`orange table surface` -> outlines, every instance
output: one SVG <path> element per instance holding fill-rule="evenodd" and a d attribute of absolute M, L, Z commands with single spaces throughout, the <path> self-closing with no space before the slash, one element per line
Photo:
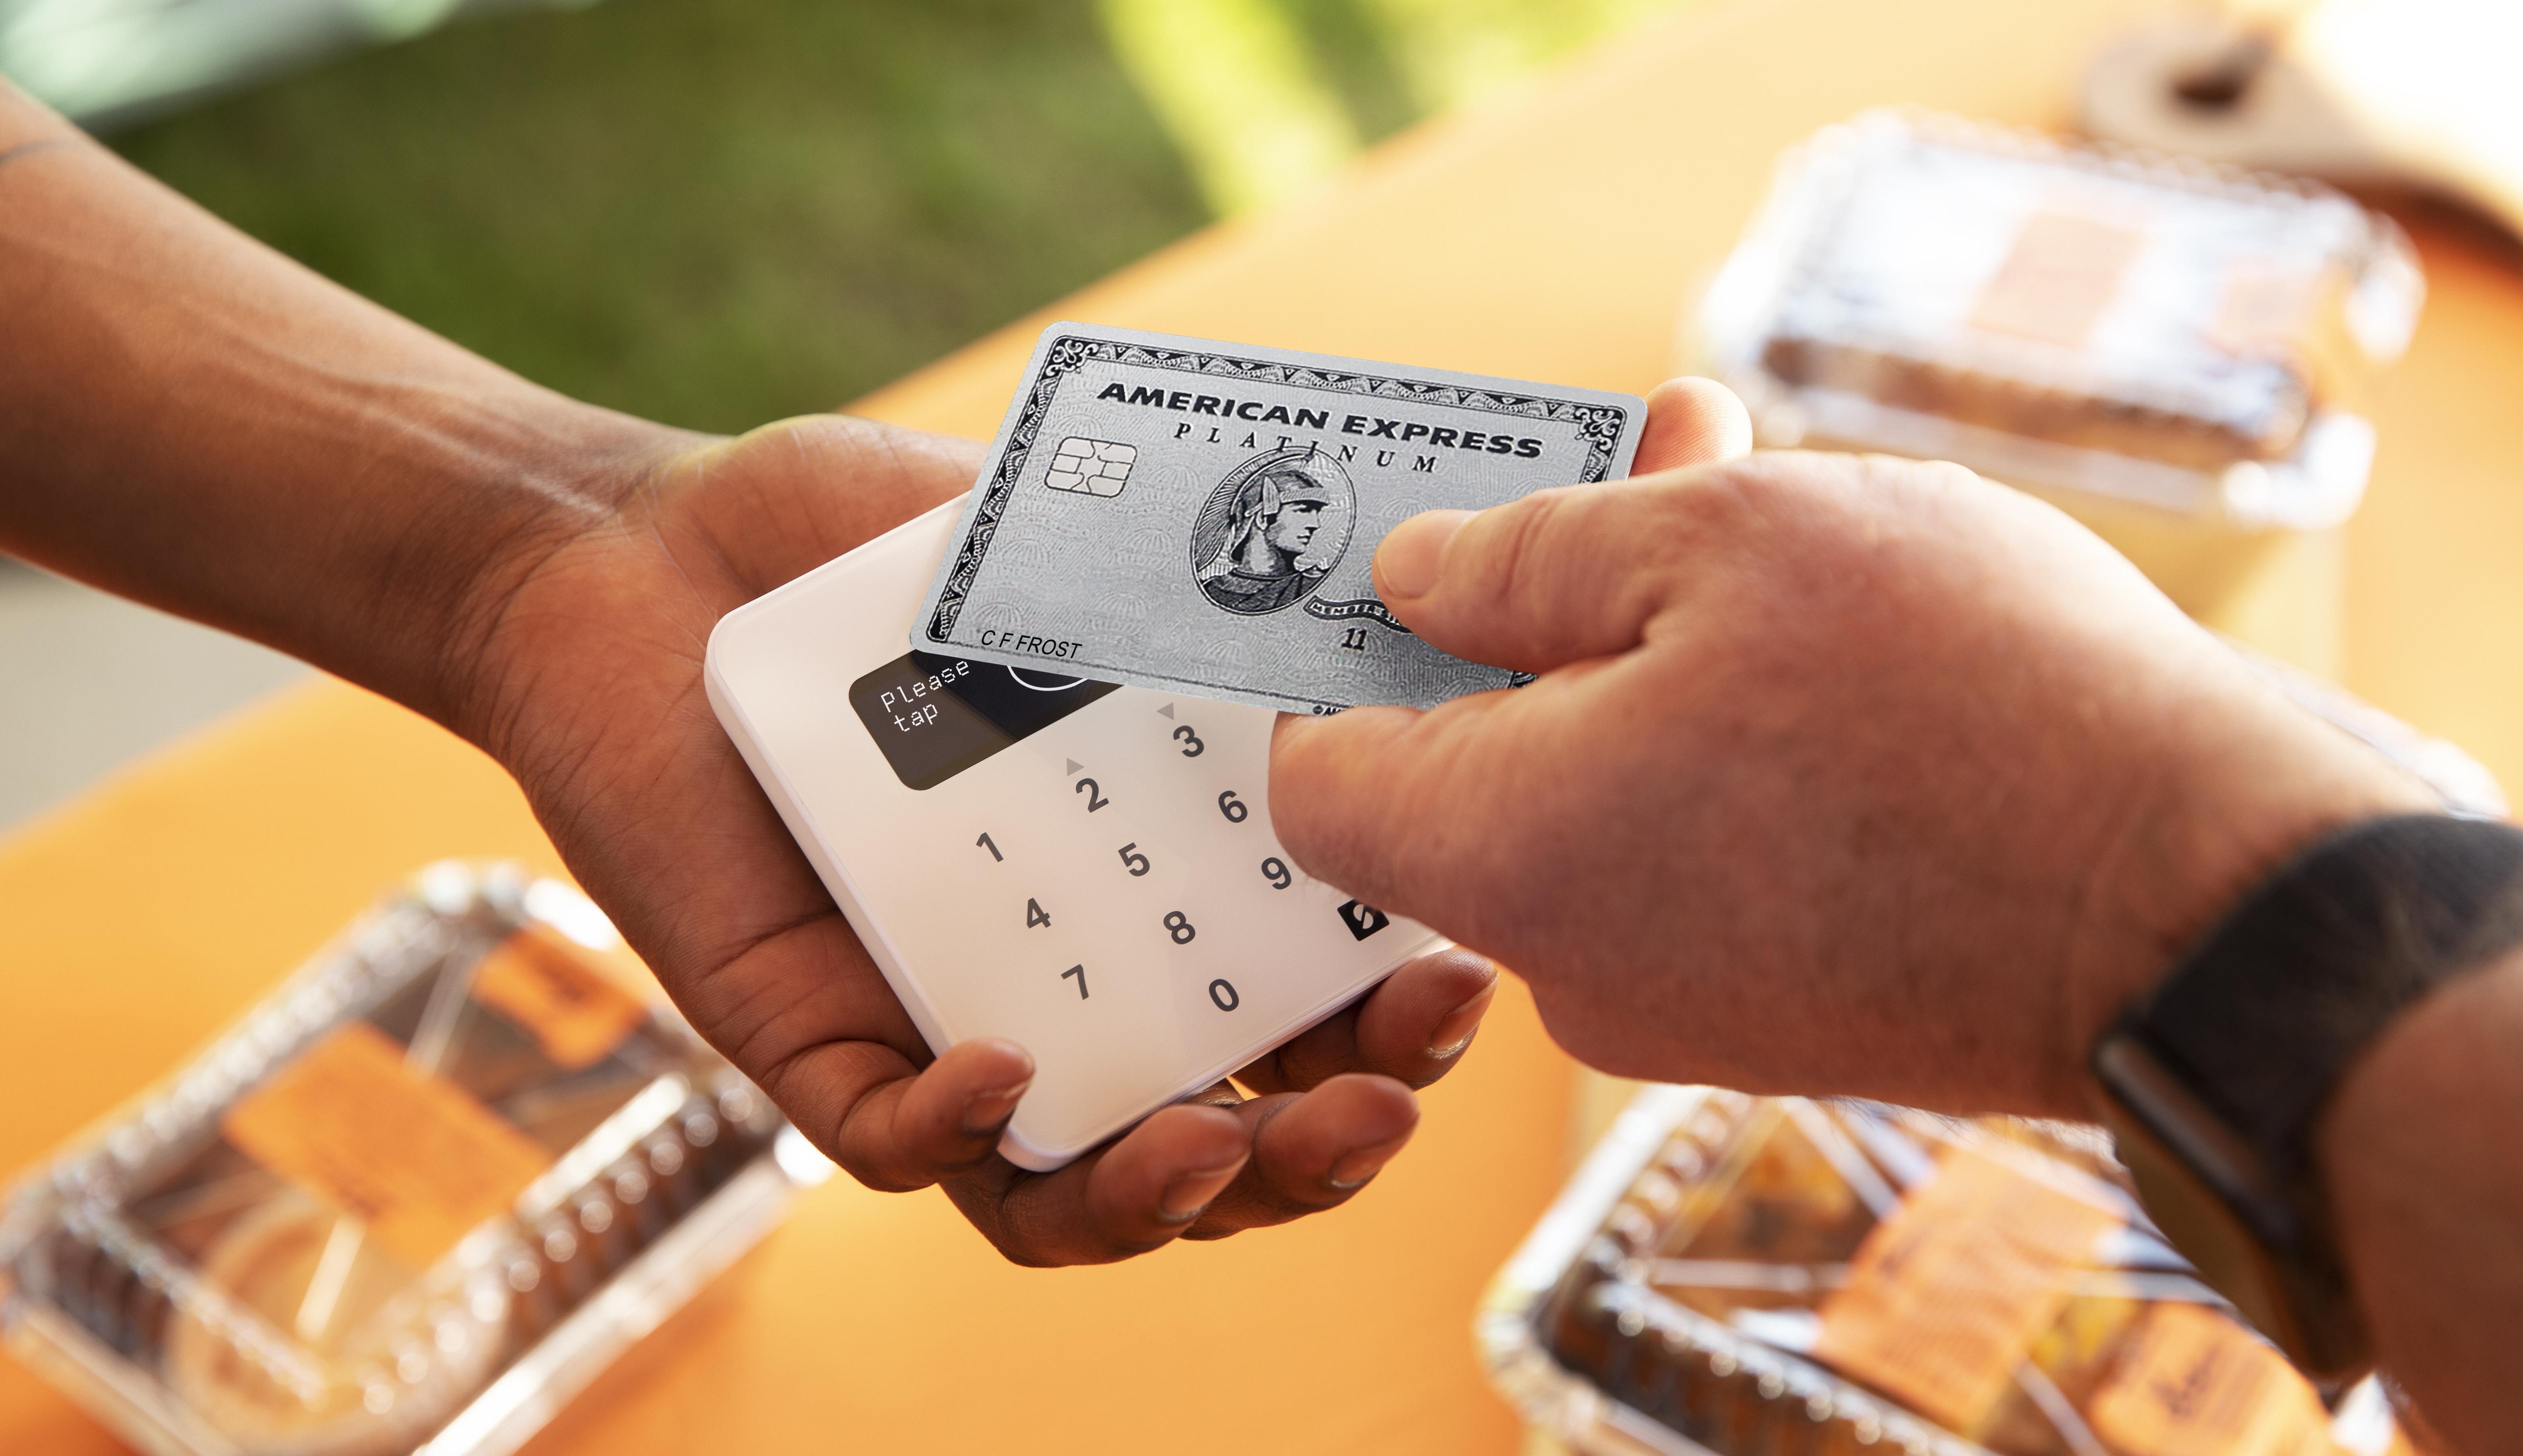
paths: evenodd
<path fill-rule="evenodd" d="M 1481 1383 L 1467 1335 L 1475 1293 L 1550 1198 L 1565 1172 L 1571 1069 L 1511 991 L 1461 1073 L 1431 1094 L 1417 1144 L 1348 1209 L 1302 1224 L 1100 1269 L 1027 1272 L 1003 1265 L 935 1194 L 881 1197 L 837 1181 L 805 1195 L 785 1228 L 609 1373 L 529 1448 L 536 1453 L 761 1450 L 1506 1452 L 1515 1422 Z M 2055 124 L 2089 48 L 2142 7 L 2114 0 L 1953 0 L 1894 6 L 1852 0 L 1733 0 L 1640 32 L 1527 93 L 1402 139 L 1336 183 L 1269 218 L 1213 230 L 1044 313 L 1605 388 L 1642 390 L 1665 374 L 1680 304 L 1735 238 L 1778 150 L 1820 124 L 1878 103 L 1911 101 L 2006 120 Z M 517 792 L 486 759 L 413 716 L 329 681 L 279 698 L 155 759 L 0 844 L 0 966 L 11 1013 L 0 1021 L 0 1167 L 21 1168 L 217 1030 L 391 880 L 439 856 L 505 856 L 558 868 Z M 2349 536 L 2351 684 L 2423 727 L 2453 735 L 2511 780 L 2523 770 L 2523 640 L 2493 626 L 2523 619 L 2523 574 L 2499 567 L 2523 533 L 2523 496 L 2509 489 L 2523 419 L 2508 403 L 2523 366 L 2523 279 L 2472 242 L 2420 227 L 2436 298 L 2386 404 L 2373 497 Z M 1041 318 L 1010 329 L 863 402 L 864 413 L 975 436 L 993 430 Z M 111 1437 L 14 1365 L 0 1361 L 0 1452 L 116 1450 Z"/>

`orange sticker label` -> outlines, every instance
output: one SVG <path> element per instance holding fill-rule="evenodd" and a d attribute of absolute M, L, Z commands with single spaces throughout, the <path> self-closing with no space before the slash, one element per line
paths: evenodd
<path fill-rule="evenodd" d="M 229 1141 L 260 1163 L 363 1222 L 376 1243 L 415 1268 L 430 1265 L 475 1227 L 504 1211 L 551 1160 L 545 1151 L 452 1083 L 408 1067 L 404 1048 L 365 1022 L 352 1022 L 319 1043 L 227 1111 L 220 1126 Z"/>
<path fill-rule="evenodd" d="M 2300 352 L 2309 334 L 2327 275 L 2300 270 L 2282 271 L 2274 267 L 2238 266 L 2229 271 L 2218 311 L 2207 334 L 2212 345 L 2243 356 L 2286 358 Z"/>
<path fill-rule="evenodd" d="M 2097 1241 L 2119 1222 L 2118 1215 L 1973 1149 L 1956 1146 L 1942 1154 L 1938 1175 L 1870 1232 L 1851 1261 L 1847 1284 L 1824 1300 L 1818 1356 L 1914 1405 L 1923 1413 L 1956 1430 L 1972 1428 L 2005 1390 L 2033 1340 L 2055 1322 L 2070 1293 L 2072 1272 L 2090 1264 Z"/>
<path fill-rule="evenodd" d="M 490 952 L 475 970 L 471 994 L 532 1034 L 551 1060 L 572 1071 L 592 1064 L 613 1052 L 650 1013 L 642 999 L 617 984 L 581 953 L 550 934 L 530 927 L 513 935 Z"/>
<path fill-rule="evenodd" d="M 2003 263 L 1986 287 L 1970 321 L 1978 330 L 2028 338 L 2071 348 L 2081 346 L 2118 291 L 2122 273 L 2137 254 L 2143 236 L 2136 229 L 2071 212 L 2043 211 L 2028 217 Z"/>
<path fill-rule="evenodd" d="M 2331 1451 L 2326 1418 L 2312 1389 L 2281 1355 L 2213 1309 L 2187 1304 L 2162 1304 L 2153 1309 L 2118 1368 L 2094 1397 L 2087 1414 L 2095 1433 L 2115 1451 L 2133 1456 L 2325 1456 Z"/>

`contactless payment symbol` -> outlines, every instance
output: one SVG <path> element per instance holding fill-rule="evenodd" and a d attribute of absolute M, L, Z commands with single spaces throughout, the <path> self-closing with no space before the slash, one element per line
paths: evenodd
<path fill-rule="evenodd" d="M 1356 940 L 1362 941 L 1386 927 L 1391 921 L 1383 912 L 1353 898 L 1339 907 L 1339 916 Z"/>

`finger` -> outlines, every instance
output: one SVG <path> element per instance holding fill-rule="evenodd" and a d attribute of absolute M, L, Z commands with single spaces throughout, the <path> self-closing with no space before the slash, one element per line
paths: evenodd
<path fill-rule="evenodd" d="M 1251 1154 L 1250 1133 L 1239 1109 L 1185 1104 L 1160 1109 L 1118 1141 L 1049 1174 L 1028 1173 L 999 1159 L 945 1185 L 951 1199 L 1005 1256 L 1023 1265 L 1049 1266 L 1109 1262 L 1148 1251 L 1184 1234 L 1243 1170 Z"/>
<path fill-rule="evenodd" d="M 1431 715 L 1410 707 L 1358 707 L 1326 717 L 1282 715 L 1273 730 L 1269 785 L 1272 832 L 1293 860 L 1310 874 L 1376 905 L 1404 914 L 1398 862 L 1425 826 L 1417 805 L 1422 781 L 1446 782 L 1452 763 L 1425 729 Z M 1445 704 L 1446 716 L 1481 715 L 1475 697 Z M 1438 811 L 1450 815 L 1480 807 L 1456 802 Z M 1409 835 L 1396 834 L 1396 825 L 1414 825 Z M 1443 926 L 1422 914 L 1412 917 Z"/>
<path fill-rule="evenodd" d="M 1632 466 L 1633 475 L 1645 475 L 1676 468 L 1738 457 L 1749 452 L 1753 442 L 1751 424 L 1743 404 L 1727 386 L 1706 378 L 1685 377 L 1666 381 L 1647 396 L 1647 418 Z"/>
<path fill-rule="evenodd" d="M 1357 1001 L 1237 1073 L 1237 1080 L 1260 1094 L 1307 1091 L 1344 1073 L 1364 1072 L 1390 1077 L 1413 1088 L 1429 1086 L 1452 1067 L 1467 1048 L 1494 997 L 1498 973 L 1490 961 L 1469 950 L 1453 948 L 1407 963 Z"/>
<path fill-rule="evenodd" d="M 1407 626 L 1441 650 L 1483 663 L 1535 673 L 1635 647 L 1647 621 L 1665 605 L 1678 574 L 1662 570 L 1687 543 L 1686 474 L 1595 486 L 1543 490 L 1481 512 L 1432 511 L 1408 518 L 1385 537 L 1374 557 L 1373 578 L 1378 594 Z"/>
<path fill-rule="evenodd" d="M 1669 530 L 1677 501 L 1672 479 L 1637 479 L 1604 487 L 1544 491 L 1484 512 L 1433 511 L 1409 518 L 1385 536 L 1372 562 L 1377 593 L 1407 625 L 1446 652 L 1533 673 L 1633 646 L 1645 616 L 1662 603 L 1662 577 L 1633 569 L 1668 557 L 1676 543 Z M 1667 381 L 1648 396 L 1648 419 L 1633 465 L 1639 477 L 1723 462 L 1747 454 L 1753 442 L 1748 414 L 1731 391 L 1709 379 L 1680 378 Z"/>
<path fill-rule="evenodd" d="M 1334 1078 L 1310 1092 L 1255 1099 L 1235 1110 L 1251 1133 L 1253 1152 L 1250 1162 L 1185 1234 L 1192 1239 L 1215 1239 L 1246 1229 L 1282 1223 L 1346 1202 L 1406 1145 L 1420 1118 L 1418 1103 L 1408 1089 L 1389 1078 L 1355 1073 Z"/>
<path fill-rule="evenodd" d="M 668 981 L 695 1026 L 765 1091 L 809 1141 L 863 1183 L 888 1189 L 923 1188 L 976 1154 L 936 1135 L 943 1105 L 994 1090 L 1018 1094 L 1031 1075 L 1031 1061 L 1014 1044 L 984 1041 L 935 1058 L 839 914 L 826 900 L 824 909 L 721 960 L 715 946 L 703 945 L 699 958 L 708 968 L 683 971 Z M 946 1063 L 936 1079 L 913 1085 L 924 1064 Z"/>
<path fill-rule="evenodd" d="M 1501 889 L 1531 882 L 1527 857 L 1563 851 L 1539 848 L 1530 808 L 1564 792 L 1564 764 L 1522 750 L 1620 711 L 1618 681 L 1638 669 L 1632 657 L 1576 663 L 1525 686 L 1471 694 L 1427 710 L 1394 706 L 1361 707 L 1323 717 L 1283 715 L 1273 728 L 1269 794 L 1273 832 L 1292 860 L 1309 873 L 1393 915 L 1420 921 L 1478 950 L 1494 952 L 1509 942 L 1494 938 L 1505 922 Z M 1554 823 L 1538 827 L 1545 834 L 1578 830 Z"/>
<path fill-rule="evenodd" d="M 1357 1022 L 1357 1069 L 1393 1078 L 1414 1088 L 1432 1084 L 1460 1062 L 1496 997 L 1499 972 L 1494 963 L 1470 949 L 1452 948 L 1412 962 L 1369 995 Z"/>
<path fill-rule="evenodd" d="M 920 1071 L 894 1048 L 873 1041 L 835 1041 L 809 1048 L 785 1061 L 764 1087 L 814 1143 L 854 1178 L 872 1188 L 897 1192 L 921 1188 L 969 1169 L 993 1154 L 1005 1125 L 1033 1077 L 1034 1063 L 1023 1048 L 1000 1039 L 977 1039 L 957 1045 Z"/>

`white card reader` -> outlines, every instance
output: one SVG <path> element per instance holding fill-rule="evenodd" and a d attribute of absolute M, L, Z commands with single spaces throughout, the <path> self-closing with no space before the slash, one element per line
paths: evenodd
<path fill-rule="evenodd" d="M 1393 918 L 1298 870 L 1272 834 L 1266 795 L 1271 711 L 906 650 L 912 622 L 961 513 L 961 500 L 930 512 L 726 615 L 708 641 L 704 679 L 712 708 L 929 1046 L 939 1051 L 973 1036 L 1007 1037 L 1030 1051 L 1038 1069 L 999 1147 L 1008 1159 L 1033 1170 L 1055 1169 L 1166 1104 L 1207 1087 L 1347 1004 L 1404 961 L 1442 943 L 1422 925 Z"/>

